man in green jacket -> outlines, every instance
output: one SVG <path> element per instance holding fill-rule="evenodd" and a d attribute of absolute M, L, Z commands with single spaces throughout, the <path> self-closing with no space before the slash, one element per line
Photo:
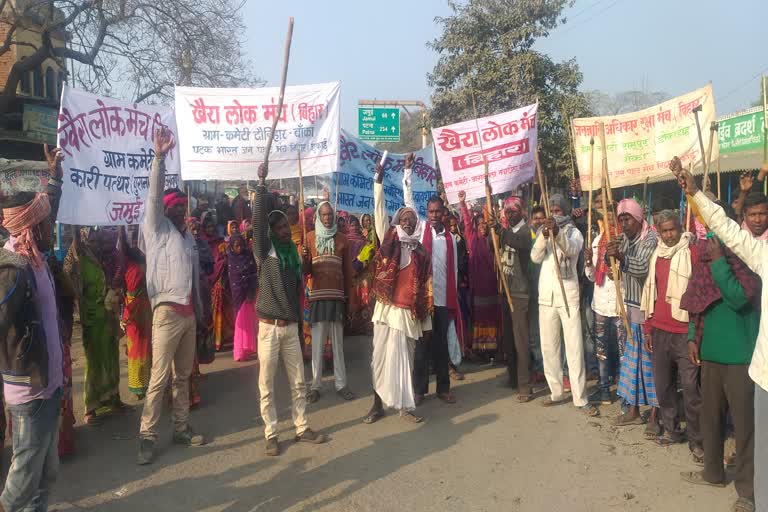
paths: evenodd
<path fill-rule="evenodd" d="M 704 243 L 704 250 L 699 251 L 699 261 L 695 266 L 686 293 L 682 296 L 681 307 L 689 311 L 691 320 L 689 331 L 689 356 L 694 365 L 701 365 L 701 383 L 702 405 L 700 419 L 704 451 L 704 470 L 700 472 L 683 472 L 682 477 L 690 483 L 722 487 L 726 485 L 723 457 L 724 424 L 726 411 L 730 411 L 735 426 L 736 460 L 735 488 L 739 497 L 733 510 L 744 511 L 754 510 L 754 384 L 748 373 L 759 328 L 760 311 L 759 307 L 760 279 L 730 250 L 723 248 L 717 237 L 712 237 Z"/>

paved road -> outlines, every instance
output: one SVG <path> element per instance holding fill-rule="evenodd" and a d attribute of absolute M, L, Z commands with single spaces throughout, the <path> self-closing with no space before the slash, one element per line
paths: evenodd
<path fill-rule="evenodd" d="M 139 409 L 132 415 L 111 419 L 99 427 L 77 426 L 77 455 L 62 463 L 60 478 L 52 502 L 55 510 L 115 512 L 156 511 L 170 512 L 331 511 L 631 511 L 727 511 L 735 497 L 734 489 L 694 488 L 680 481 L 679 472 L 693 468 L 685 446 L 661 448 L 641 439 L 642 427 L 612 428 L 610 418 L 618 413 L 616 407 L 603 408 L 603 418 L 589 419 L 569 405 L 545 409 L 536 402 L 517 404 L 511 391 L 503 386 L 504 371 L 502 367 L 470 366 L 466 380 L 454 388 L 458 403 L 450 407 L 432 397 L 419 410 L 428 420 L 419 426 L 410 424 L 393 415 L 371 426 L 360 423 L 370 404 L 370 338 L 360 337 L 346 339 L 350 387 L 362 397 L 348 403 L 332 394 L 332 376 L 326 376 L 326 394 L 309 409 L 311 426 L 330 434 L 332 441 L 322 446 L 293 444 L 287 384 L 283 372 L 276 382 L 283 454 L 280 458 L 264 457 L 263 426 L 259 417 L 256 362 L 234 365 L 230 353 L 220 353 L 215 363 L 204 368 L 203 405 L 191 415 L 194 426 L 212 437 L 210 445 L 194 449 L 170 445 L 171 421 L 166 414 L 159 456 L 154 466 L 135 466 Z M 82 353 L 76 338 L 76 401 L 82 415 Z M 133 403 L 126 390 L 123 398 Z"/>

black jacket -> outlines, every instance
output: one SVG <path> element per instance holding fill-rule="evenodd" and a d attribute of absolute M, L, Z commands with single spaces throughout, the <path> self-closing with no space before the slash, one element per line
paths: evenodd
<path fill-rule="evenodd" d="M 24 258 L 8 250 L 0 249 L 0 339 L 5 340 L 0 345 L 0 372 L 5 383 L 40 388 L 46 387 L 48 383 L 48 356 L 46 336 L 43 327 L 34 274 Z"/>
<path fill-rule="evenodd" d="M 13 252 L 0 248 L 0 341 L 0 372 L 5 383 L 45 389 L 48 383 L 48 357 L 47 340 L 42 321 L 42 316 L 35 277 L 27 259 Z M 57 216 L 61 192 L 61 183 L 50 179 L 47 191 L 51 208 L 50 221 L 55 222 Z"/>

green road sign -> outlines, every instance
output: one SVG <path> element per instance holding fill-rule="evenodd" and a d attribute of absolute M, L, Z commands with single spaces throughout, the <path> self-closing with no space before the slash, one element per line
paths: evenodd
<path fill-rule="evenodd" d="M 399 108 L 380 108 L 366 107 L 364 108 L 359 108 L 359 123 L 358 131 L 360 139 L 369 141 L 390 142 L 400 142 L 400 112 Z"/>

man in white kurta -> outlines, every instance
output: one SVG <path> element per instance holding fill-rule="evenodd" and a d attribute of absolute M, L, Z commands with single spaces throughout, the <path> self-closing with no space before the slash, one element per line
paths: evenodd
<path fill-rule="evenodd" d="M 583 407 L 594 415 L 595 408 L 588 404 L 586 393 L 586 378 L 584 364 L 584 350 L 582 338 L 577 262 L 583 246 L 583 237 L 568 217 L 559 215 L 566 213 L 567 204 L 556 195 L 549 200 L 555 217 L 547 219 L 541 228 L 531 252 L 532 262 L 542 265 L 539 281 L 539 319 L 541 343 L 545 375 L 552 395 L 543 404 L 550 405 L 561 402 L 566 398 L 563 387 L 561 346 L 561 326 L 565 341 L 565 348 L 571 383 L 573 404 L 579 407 Z M 566 311 L 563 294 L 559 282 L 550 240 L 554 236 L 560 270 L 569 311 Z"/>

